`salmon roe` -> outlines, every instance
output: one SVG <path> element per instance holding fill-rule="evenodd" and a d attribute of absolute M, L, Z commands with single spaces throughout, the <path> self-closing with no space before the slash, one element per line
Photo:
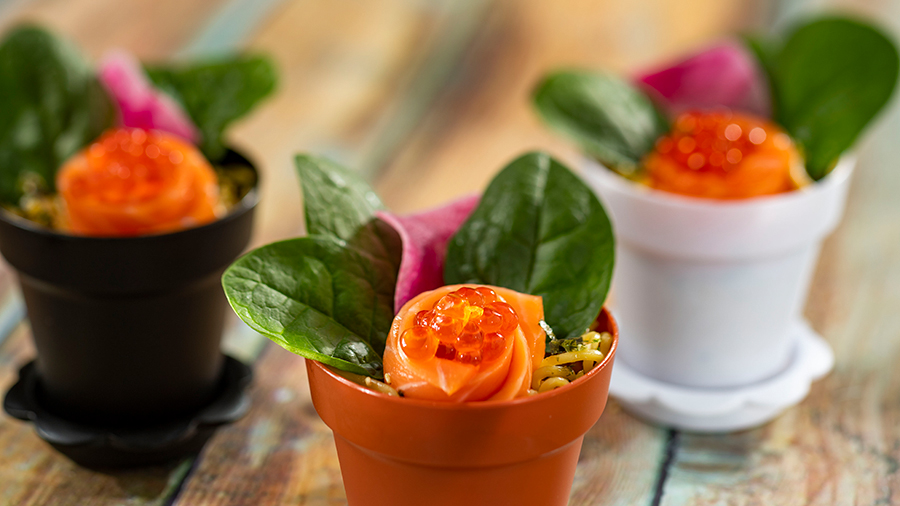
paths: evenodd
<path fill-rule="evenodd" d="M 724 110 L 709 112 L 686 112 L 677 118 L 670 133 L 658 139 L 654 149 L 644 160 L 649 186 L 662 190 L 690 196 L 723 199 L 736 199 L 787 192 L 798 188 L 792 169 L 799 161 L 799 156 L 790 137 L 774 123 L 754 116 Z"/>
<path fill-rule="evenodd" d="M 416 360 L 427 360 L 433 357 L 474 365 L 491 362 L 503 356 L 507 341 L 519 325 L 518 317 L 514 309 L 488 287 L 473 288 L 463 287 L 444 296 L 436 302 L 431 310 L 423 310 L 416 313 L 414 325 L 401 334 L 400 343 L 403 352 L 410 358 Z"/>
<path fill-rule="evenodd" d="M 193 145 L 172 135 L 158 131 L 133 128 L 118 128 L 106 132 L 95 142 L 66 162 L 57 175 L 57 184 L 66 212 L 67 227 L 74 233 L 99 236 L 124 236 L 168 232 L 199 225 L 215 220 L 220 212 L 217 176 L 207 160 Z"/>

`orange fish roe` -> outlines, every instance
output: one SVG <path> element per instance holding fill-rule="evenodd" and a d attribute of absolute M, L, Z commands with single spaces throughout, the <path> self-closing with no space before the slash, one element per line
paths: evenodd
<path fill-rule="evenodd" d="M 207 223 L 216 219 L 220 207 L 216 174 L 203 155 L 192 145 L 172 135 L 154 130 L 120 128 L 107 131 L 95 142 L 69 160 L 57 174 L 57 186 L 64 205 L 68 229 L 73 233 L 95 236 L 126 236 L 170 232 Z"/>
<path fill-rule="evenodd" d="M 508 304 L 500 300 L 492 289 L 485 287 L 472 288 L 464 287 L 445 295 L 435 303 L 431 310 L 421 310 L 416 314 L 414 326 L 401 333 L 400 345 L 406 355 L 414 360 L 426 360 L 433 357 L 474 365 L 499 359 L 506 351 L 506 341 L 519 325 L 515 310 Z"/>
<path fill-rule="evenodd" d="M 735 113 L 726 110 L 710 112 L 687 112 L 678 117 L 671 132 L 657 140 L 655 148 L 644 160 L 648 185 L 659 190 L 697 197 L 720 199 L 737 199 L 781 193 L 793 190 L 799 186 L 793 175 L 794 166 L 799 162 L 799 155 L 790 137 L 776 125 L 766 120 L 751 115 Z"/>
<path fill-rule="evenodd" d="M 531 384 L 533 372 L 544 357 L 545 334 L 539 323 L 543 318 L 543 306 L 541 297 L 516 292 L 502 287 L 479 285 L 450 285 L 419 294 L 405 304 L 395 318 L 385 346 L 384 369 L 387 382 L 405 396 L 424 400 L 458 402 L 490 400 L 507 400 L 526 395 Z"/>

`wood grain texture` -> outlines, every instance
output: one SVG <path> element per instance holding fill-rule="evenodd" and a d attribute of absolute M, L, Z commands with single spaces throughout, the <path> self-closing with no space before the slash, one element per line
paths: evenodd
<path fill-rule="evenodd" d="M 282 90 L 269 106 L 232 132 L 232 140 L 260 159 L 264 177 L 256 243 L 302 234 L 302 208 L 292 159 L 295 152 L 310 151 L 331 156 L 356 169 L 368 171 L 394 136 L 384 130 L 403 130 L 430 102 L 433 78 L 420 79 L 420 72 L 441 74 L 454 60 L 453 48 L 437 47 L 446 40 L 466 40 L 472 17 L 479 15 L 481 2 L 428 2 L 417 0 L 378 0 L 362 4 L 352 1 L 321 0 L 288 4 L 271 24 L 263 29 L 250 47 L 273 54 L 283 73 Z M 304 362 L 299 358 L 271 345 L 256 365 L 253 411 L 242 421 L 220 430 L 207 446 L 199 464 L 176 501 L 177 505 L 224 504 L 281 504 L 328 505 L 346 504 L 331 432 L 319 420 L 309 400 Z M 238 329 L 233 338 L 249 344 L 255 338 Z"/>
<path fill-rule="evenodd" d="M 282 74 L 280 93 L 228 134 L 258 162 L 264 177 L 255 245 L 301 233 L 301 201 L 291 159 L 298 150 L 326 154 L 377 178 L 377 186 L 389 206 L 402 213 L 427 207 L 481 188 L 505 163 L 526 149 L 545 148 L 575 167 L 580 156 L 571 145 L 546 131 L 529 108 L 529 91 L 540 74 L 551 68 L 576 65 L 630 72 L 688 51 L 730 32 L 747 28 L 765 17 L 764 6 L 750 0 L 631 0 L 464 0 L 295 0 L 286 2 L 254 36 L 248 47 L 273 54 Z M 663 505 L 900 505 L 900 372 L 893 366 L 900 356 L 900 249 L 896 197 L 900 189 L 896 132 L 900 130 L 900 111 L 897 106 L 863 147 L 844 224 L 826 244 L 808 307 L 809 318 L 837 350 L 837 371 L 814 387 L 809 399 L 762 429 L 723 436 L 676 435 L 670 448 L 674 454 L 661 495 Z M 0 416 L 0 505 L 296 505 L 341 506 L 346 504 L 332 437 L 311 406 L 303 361 L 240 327 L 232 327 L 225 347 L 245 360 L 258 358 L 252 411 L 241 421 L 218 432 L 197 461 L 130 473 L 102 474 L 78 468 L 37 439 L 30 425 Z M 31 0 L 1 12 L 0 29 L 21 18 L 41 20 L 69 35 L 94 58 L 113 42 L 148 58 L 163 58 L 184 48 L 222 1 Z M 612 403 L 586 438 L 571 495 L 571 506 L 653 505 L 669 433 L 639 422 Z M 19 327 L 0 347 L 0 389 L 9 388 L 18 367 L 34 355 L 26 325 Z M 882 18 L 897 19 L 899 3 L 865 0 L 859 7 Z M 13 278 L 0 270 L 0 298 Z M 802 10 L 802 0 L 788 6 Z"/>
<path fill-rule="evenodd" d="M 311 0 L 288 2 L 250 44 L 248 49 L 266 52 L 274 58 L 282 76 L 277 96 L 262 109 L 228 133 L 231 140 L 251 154 L 262 168 L 263 174 L 256 244 L 302 234 L 302 211 L 299 186 L 293 167 L 293 156 L 300 152 L 313 152 L 331 157 L 348 166 L 361 171 L 369 171 L 371 154 L 378 151 L 382 135 L 407 105 L 429 103 L 429 95 L 421 93 L 417 72 L 427 70 L 437 48 L 465 29 L 467 17 L 482 1 L 372 0 L 363 3 L 352 0 Z M 422 107 L 412 107 L 413 114 Z"/>
<path fill-rule="evenodd" d="M 203 453 L 198 466 L 178 498 L 177 505 L 208 505 L 261 506 L 285 504 L 311 506 L 346 505 L 332 433 L 318 417 L 311 403 L 303 359 L 274 345 L 268 347 L 258 363 L 252 394 L 255 401 L 250 413 L 236 424 L 219 430 Z"/>
<path fill-rule="evenodd" d="M 31 506 L 37 505 L 58 506 L 112 506 L 116 505 L 147 506 L 164 504 L 189 469 L 189 461 L 168 466 L 127 472 L 99 473 L 79 467 L 57 452 L 36 436 L 32 425 L 8 418 L 5 413 L 0 413 L 0 505 Z M 18 367 L 33 357 L 34 351 L 28 327 L 22 324 L 0 348 L 0 391 L 4 392 L 16 381 Z"/>
<path fill-rule="evenodd" d="M 548 134 L 532 117 L 526 96 L 532 80 L 547 66 L 573 63 L 621 66 L 631 55 L 614 41 L 616 34 L 602 34 L 603 28 L 628 22 L 640 24 L 610 2 L 502 2 L 494 2 L 459 66 L 455 66 L 440 103 L 413 130 L 378 184 L 391 206 L 403 210 L 419 208 L 480 187 L 509 155 L 533 145 L 550 145 L 572 150 Z M 305 76 L 313 82 L 296 81 L 272 106 L 236 131 L 233 138 L 265 156 L 265 175 L 275 182 L 264 188 L 270 211 L 282 217 L 280 224 L 263 217 L 264 238 L 297 234 L 298 222 L 284 211 L 300 207 L 289 155 L 299 147 L 334 156 L 351 166 L 368 170 L 367 164 L 380 159 L 369 143 L 396 110 L 420 110 L 394 105 L 397 79 L 407 79 L 384 53 L 372 63 L 381 70 L 348 65 L 365 59 L 374 43 L 392 51 L 397 62 L 420 61 L 422 27 L 396 26 L 400 20 L 415 21 L 409 14 L 393 19 L 391 40 L 374 28 L 330 3 L 310 13 L 316 1 L 289 7 L 252 46 L 276 52 L 290 46 L 291 52 L 277 57 L 291 76 Z M 180 505 L 221 504 L 345 504 L 330 432 L 318 422 L 308 398 L 302 361 L 271 347 L 258 364 L 254 411 L 245 419 L 218 432 L 176 502 Z M 658 468 L 665 451 L 666 432 L 635 421 L 613 404 L 587 437 L 572 494 L 572 505 L 647 504 L 654 496 Z M 744 3 L 693 2 L 708 15 L 665 36 L 687 48 L 736 27 L 723 22 L 744 13 Z M 313 45 L 316 26 L 306 24 L 309 17 L 330 28 L 336 48 L 326 52 Z M 366 33 L 367 47 L 355 49 L 361 33 Z M 652 2 L 638 2 L 638 11 L 653 10 Z M 482 16 L 481 5 L 472 4 L 472 16 Z M 397 2 L 386 2 L 381 11 L 392 12 Z M 282 25 L 309 29 L 283 33 Z M 301 36 L 304 47 L 285 41 Z M 655 18 L 662 25 L 668 11 Z M 656 52 L 644 47 L 645 59 Z"/>
<path fill-rule="evenodd" d="M 146 60 L 162 59 L 170 56 L 194 38 L 196 34 L 226 0 L 200 0 L 188 2 L 145 0 L 122 2 L 114 0 L 87 0 L 71 1 L 49 0 L 16 0 L 4 5 L 0 13 L 0 35 L 18 23 L 36 23 L 47 27 L 67 38 L 80 49 L 87 58 L 95 60 L 101 57 L 105 51 L 116 48 L 125 49 Z M 9 311 L 10 303 L 21 305 L 21 301 L 9 300 L 15 284 L 15 279 L 5 261 L 0 258 L 0 330 L 7 328 L 4 311 L 9 312 L 12 317 L 23 314 L 15 306 Z M 0 332 L 0 343 L 6 337 L 6 333 Z"/>
<path fill-rule="evenodd" d="M 834 347 L 837 358 L 836 369 L 825 379 L 815 383 L 808 399 L 763 428 L 732 435 L 714 436 L 683 435 L 665 489 L 664 506 L 729 504 L 764 505 L 843 505 L 847 504 L 884 505 L 900 503 L 900 377 L 896 364 L 900 357 L 900 316 L 895 309 L 900 306 L 900 250 L 897 194 L 900 190 L 900 177 L 895 164 L 900 153 L 895 136 L 900 126 L 900 108 L 896 106 L 869 142 L 862 144 L 844 221 L 825 245 L 811 292 L 807 313 L 813 325 Z"/>
<path fill-rule="evenodd" d="M 586 434 L 571 492 L 569 506 L 617 506 L 648 505 L 653 497 L 661 463 L 664 459 L 667 441 L 662 430 L 639 422 L 623 411 L 612 398 L 598 423 Z"/>
<path fill-rule="evenodd" d="M 460 195 L 481 190 L 498 170 L 520 153 L 532 149 L 546 149 L 576 168 L 579 156 L 574 147 L 550 133 L 537 119 L 530 106 L 530 91 L 543 72 L 560 67 L 579 66 L 629 72 L 678 55 L 731 32 L 743 29 L 762 15 L 754 3 L 742 1 L 628 2 L 568 0 L 549 2 L 523 0 L 495 1 L 465 58 L 434 109 L 386 167 L 376 187 L 389 207 L 404 212 L 430 207 Z M 576 505 L 614 505 L 650 504 L 654 497 L 659 468 L 664 456 L 667 432 L 636 421 L 611 402 L 607 412 L 587 436 L 569 504 Z"/>
<path fill-rule="evenodd" d="M 87 0 L 71 1 L 49 0 L 18 0 L 5 3 L 0 10 L 0 35 L 18 23 L 35 23 L 46 26 L 68 38 L 90 59 L 97 59 L 107 50 L 114 48 L 125 49 L 144 59 L 159 59 L 169 56 L 188 42 L 225 0 L 201 0 L 189 2 L 162 2 L 155 0 L 135 0 L 127 2 L 112 0 Z M 7 337 L 9 329 L 23 316 L 21 300 L 16 299 L 15 279 L 5 261 L 0 258 L 0 343 Z"/>
<path fill-rule="evenodd" d="M 573 145 L 552 134 L 539 122 L 530 105 L 530 93 L 540 76 L 549 70 L 565 67 L 588 67 L 626 73 L 649 66 L 709 43 L 718 37 L 745 28 L 758 17 L 759 3 L 742 0 L 697 0 L 673 2 L 646 0 L 623 2 L 600 0 L 564 0 L 549 2 L 538 0 L 500 0 L 494 3 L 463 64 L 454 75 L 436 107 L 385 169 L 376 187 L 389 207 L 404 212 L 428 207 L 465 193 L 481 190 L 499 169 L 526 149 L 546 149 L 574 167 L 580 158 Z"/>
<path fill-rule="evenodd" d="M 35 505 L 109 506 L 120 505 L 139 506 L 164 504 L 177 489 L 190 468 L 190 460 L 168 466 L 120 473 L 97 473 L 80 468 L 54 450 L 35 435 L 33 426 L 0 414 L 0 505 L 30 506 Z M 195 2 L 161 1 L 157 0 L 125 2 L 97 0 L 62 1 L 35 0 L 16 4 L 1 13 L 0 32 L 19 21 L 28 20 L 47 25 L 69 37 L 94 59 L 111 47 L 123 47 L 144 58 L 163 58 L 178 49 L 198 31 L 223 0 L 203 0 Z M 5 392 L 16 379 L 19 367 L 34 357 L 34 351 L 28 326 L 22 324 L 4 343 L 5 334 L 0 336 L 0 392 Z M 22 317 L 22 310 L 15 310 L 16 280 L 4 262 L 0 269 L 0 331 Z"/>
<path fill-rule="evenodd" d="M 898 194 L 900 187 L 898 132 L 900 128 L 900 103 L 895 95 L 892 105 L 857 149 L 859 158 L 842 224 L 825 243 L 812 286 L 806 312 L 812 326 L 827 339 L 836 352 L 836 370 L 813 385 L 809 398 L 760 429 L 720 436 L 680 435 L 661 504 L 666 506 L 749 505 L 900 505 L 900 372 L 895 365 L 900 358 L 900 298 L 900 230 Z M 880 21 L 897 36 L 900 32 L 900 4 L 876 0 L 860 1 L 792 2 L 781 15 L 780 25 L 816 6 L 848 10 Z"/>
<path fill-rule="evenodd" d="M 113 48 L 126 49 L 145 61 L 167 58 L 188 43 L 200 28 L 226 0 L 198 0 L 184 1 L 160 0 L 30 0 L 19 5 L 0 20 L 0 32 L 4 32 L 15 23 L 32 22 L 47 26 L 75 42 L 82 51 L 91 58 L 98 58 L 107 50 Z"/>
<path fill-rule="evenodd" d="M 305 145 L 334 153 L 334 142 L 354 146 L 365 144 L 366 135 L 376 135 L 375 127 L 384 112 L 405 99 L 400 95 L 437 35 L 449 26 L 451 8 L 436 8 L 427 1 L 373 2 L 361 9 L 358 2 L 322 2 L 288 4 L 262 32 L 252 47 L 273 54 L 282 70 L 282 96 L 263 107 L 256 116 L 232 133 L 236 144 L 252 146 L 248 151 L 257 157 L 266 183 L 257 237 L 259 242 L 268 242 L 285 235 L 296 235 L 301 229 L 300 203 L 277 198 L 279 193 L 295 199 L 299 192 L 289 155 Z M 1 416 L 0 430 L 10 429 L 10 440 L 20 438 L 25 446 L 0 441 L 9 458 L 0 462 L 0 489 L 5 489 L 11 504 L 158 504 L 169 500 L 187 470 L 185 465 L 121 477 L 72 473 L 73 466 L 34 436 L 29 425 Z M 67 33 L 90 53 L 98 53 L 118 39 L 96 40 L 57 3 L 34 2 L 10 18 L 47 19 L 66 18 L 50 25 Z M 246 360 L 256 358 L 262 338 L 237 328 L 226 337 L 226 348 Z M 15 369 L 34 355 L 28 348 L 22 353 L 1 355 L 9 361 L 0 370 L 8 379 L 5 388 L 15 379 Z M 107 3 L 79 0 L 80 9 L 97 12 L 111 6 Z M 23 468 L 20 462 L 40 458 L 52 463 L 52 468 Z M 139 54 L 146 57 L 170 53 L 178 44 L 154 51 L 144 46 Z M 328 435 L 322 460 L 334 462 L 333 445 Z M 41 486 L 44 481 L 68 486 L 63 473 L 79 483 L 68 483 L 69 490 Z M 11 348 L 31 341 L 25 331 L 8 343 Z M 313 474 L 312 482 L 301 479 L 294 484 L 302 494 L 316 482 Z M 339 476 L 326 481 L 341 495 Z M 191 40 L 191 30 L 181 36 L 171 32 L 172 40 Z M 118 480 L 125 485 L 120 491 L 106 484 Z M 150 24 L 160 20 L 139 16 L 144 21 Z M 333 30 L 332 26 L 344 26 L 345 30 Z M 428 100 L 419 93 L 418 100 Z"/>

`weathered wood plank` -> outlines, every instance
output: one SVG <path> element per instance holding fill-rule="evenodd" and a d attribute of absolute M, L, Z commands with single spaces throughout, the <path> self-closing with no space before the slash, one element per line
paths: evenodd
<path fill-rule="evenodd" d="M 82 506 L 88 504 L 100 506 L 128 505 L 162 505 L 189 469 L 190 461 L 168 466 L 128 472 L 100 473 L 87 470 L 76 465 L 55 451 L 35 435 L 31 425 L 10 419 L 4 413 L 0 417 L 0 504 L 22 506 L 38 505 L 59 506 Z M 5 392 L 16 380 L 18 367 L 35 354 L 27 325 L 21 325 L 0 348 L 0 391 Z"/>
<path fill-rule="evenodd" d="M 761 5 L 746 0 L 669 2 L 646 0 L 628 2 L 571 0 L 548 2 L 537 0 L 502 0 L 497 2 L 480 30 L 466 61 L 456 74 L 439 102 L 402 150 L 392 159 L 378 183 L 378 190 L 387 204 L 398 212 L 426 208 L 455 196 L 481 189 L 503 165 L 525 150 L 538 148 L 548 150 L 575 167 L 580 156 L 574 146 L 550 132 L 539 122 L 530 105 L 530 93 L 540 76 L 548 70 L 573 66 L 628 72 L 679 55 L 732 31 L 744 28 L 757 17 Z"/>
<path fill-rule="evenodd" d="M 154 60 L 167 58 L 190 42 L 195 34 L 226 0 L 165 1 L 155 0 L 132 0 L 125 2 L 114 0 L 79 0 L 75 1 L 29 0 L 10 12 L 4 12 L 5 17 L 0 20 L 0 33 L 16 23 L 28 21 L 47 26 L 72 39 L 89 57 L 98 58 L 108 49 L 118 47 L 132 52 L 142 59 Z"/>
<path fill-rule="evenodd" d="M 454 60 L 453 48 L 439 47 L 445 40 L 465 40 L 472 18 L 480 13 L 481 2 L 424 2 L 417 0 L 379 0 L 362 4 L 346 0 L 290 4 L 273 23 L 262 31 L 251 47 L 272 53 L 285 73 L 282 91 L 271 106 L 233 132 L 234 142 L 256 155 L 265 169 L 257 243 L 302 233 L 302 208 L 291 156 L 302 149 L 327 154 L 351 166 L 369 170 L 384 150 L 375 148 L 374 138 L 385 144 L 395 137 L 384 133 L 385 125 L 397 131 L 407 127 L 429 102 L 434 85 L 432 73 L 442 74 Z M 180 505 L 211 504 L 262 505 L 283 503 L 317 505 L 346 504 L 331 432 L 318 418 L 310 402 L 303 360 L 271 345 L 256 366 L 253 411 L 240 422 L 220 430 L 207 446 L 195 471 L 175 503 Z M 233 337 L 249 346 L 254 340 L 239 328 Z"/>
<path fill-rule="evenodd" d="M 834 373 L 815 384 L 808 399 L 764 428 L 728 436 L 683 435 L 664 492 L 664 506 L 720 504 L 801 504 L 832 505 L 855 504 L 896 504 L 900 499 L 900 381 L 895 364 L 900 358 L 900 317 L 895 310 L 900 302 L 900 251 L 897 194 L 900 190 L 900 174 L 895 170 L 899 151 L 895 136 L 900 126 L 900 108 L 895 106 L 871 141 L 862 146 L 844 222 L 825 245 L 812 289 L 807 313 L 814 326 L 836 348 L 837 364 Z"/>
<path fill-rule="evenodd" d="M 268 346 L 257 368 L 252 393 L 255 402 L 248 416 L 236 424 L 219 430 L 203 453 L 198 468 L 186 483 L 176 505 L 209 505 L 260 506 L 281 504 L 327 506 L 346 504 L 332 433 L 318 417 L 311 403 L 303 359 L 274 346 Z"/>
<path fill-rule="evenodd" d="M 25 311 L 24 302 L 17 285 L 16 277 L 5 261 L 0 260 L 0 345 L 6 339 L 25 317 Z"/>
<path fill-rule="evenodd" d="M 859 158 L 844 220 L 834 235 L 826 241 L 816 273 L 806 311 L 811 323 L 835 348 L 837 362 L 833 374 L 815 384 L 808 399 L 768 425 L 756 430 L 721 436 L 680 435 L 661 504 L 666 506 L 737 505 L 887 505 L 900 503 L 900 378 L 895 365 L 900 358 L 900 316 L 895 309 L 900 305 L 900 244 L 896 239 L 900 234 L 898 193 L 900 189 L 900 173 L 895 169 L 900 150 L 896 140 L 900 125 L 900 103 L 896 100 L 866 141 L 858 147 Z M 825 6 L 851 8 L 889 25 L 895 35 L 900 34 L 900 6 L 896 3 L 831 1 Z M 788 6 L 787 18 L 806 11 L 813 2 L 797 1 Z"/>
<path fill-rule="evenodd" d="M 415 97 L 415 104 L 428 103 L 429 97 L 418 85 L 417 70 L 427 69 L 434 50 L 441 49 L 446 38 L 452 39 L 464 25 L 471 10 L 476 10 L 484 0 L 449 1 L 403 0 L 376 0 L 367 2 L 315 0 L 288 4 L 250 45 L 250 49 L 266 52 L 273 56 L 281 71 L 282 80 L 278 94 L 265 108 L 230 132 L 232 141 L 252 155 L 264 171 L 256 243 L 297 235 L 302 232 L 302 211 L 299 187 L 293 166 L 293 157 L 297 152 L 310 151 L 330 156 L 347 165 L 364 171 L 371 169 L 368 153 L 388 122 L 396 118 L 392 112 L 408 105 L 407 95 Z"/>
<path fill-rule="evenodd" d="M 128 472 L 98 473 L 80 468 L 55 451 L 35 435 L 32 426 L 0 414 L 0 490 L 0 505 L 158 505 L 165 504 L 180 485 L 190 468 L 191 459 L 168 466 Z M 110 47 L 123 47 L 145 58 L 164 58 L 185 45 L 225 0 L 204 0 L 196 2 L 158 1 L 123 2 L 99 0 L 80 0 L 76 2 L 55 2 L 47 0 L 37 0 L 30 2 L 20 2 L 17 9 L 4 10 L 0 31 L 21 20 L 33 20 L 60 30 L 94 58 Z M 5 392 L 16 379 L 18 368 L 35 355 L 27 325 L 22 325 L 3 343 L 6 328 L 22 317 L 21 305 L 16 303 L 15 278 L 4 263 L 0 271 L 0 392 Z"/>
<path fill-rule="evenodd" d="M 599 2 L 565 1 L 549 3 L 537 1 L 497 1 L 458 74 L 428 118 L 388 166 L 377 187 L 389 206 L 404 211 L 420 209 L 484 187 L 491 177 L 513 157 L 531 148 L 547 149 L 576 167 L 580 158 L 575 148 L 553 135 L 538 122 L 529 104 L 530 91 L 541 74 L 549 69 L 568 66 L 580 66 L 628 72 L 708 43 L 711 39 L 744 27 L 761 16 L 760 5 L 742 1 L 721 2 L 703 1 L 669 3 L 657 2 Z M 648 504 L 653 500 L 659 467 L 665 454 L 667 432 L 636 421 L 611 402 L 607 412 L 586 438 L 570 505 Z"/>
<path fill-rule="evenodd" d="M 588 506 L 609 505 L 622 506 L 650 504 L 658 478 L 658 471 L 665 454 L 667 440 L 664 431 L 640 423 L 623 411 L 615 401 L 610 400 L 600 421 L 589 431 L 585 437 L 570 497 L 570 506 Z"/>
<path fill-rule="evenodd" d="M 665 33 L 650 47 L 628 50 L 627 43 L 640 45 L 637 35 L 628 36 L 621 49 L 615 37 L 629 32 L 619 24 L 630 19 L 632 28 L 642 20 L 627 18 L 631 11 L 611 2 L 589 3 L 572 1 L 551 3 L 497 1 L 442 95 L 442 100 L 414 130 L 379 184 L 390 205 L 401 210 L 420 208 L 481 187 L 510 155 L 532 145 L 554 146 L 574 157 L 574 151 L 536 124 L 527 101 L 527 91 L 540 71 L 549 66 L 575 63 L 624 67 L 624 62 L 640 53 L 648 62 L 661 46 L 675 53 L 735 26 L 724 22 L 744 14 L 745 2 L 694 2 L 703 15 L 694 20 L 687 13 L 677 19 L 687 24 Z M 255 410 L 244 420 L 217 433 L 176 504 L 345 504 L 330 433 L 315 416 L 308 397 L 302 361 L 272 347 L 256 365 Z M 262 135 L 253 147 L 266 157 L 266 175 L 277 182 L 265 189 L 271 212 L 284 216 L 284 209 L 298 209 L 299 199 L 288 155 L 298 147 L 329 153 L 352 166 L 368 169 L 367 162 L 384 160 L 384 150 L 353 149 L 362 140 L 373 138 L 367 129 L 382 123 L 375 119 L 385 97 L 372 94 L 366 108 L 325 108 L 340 98 L 325 79 L 292 88 L 269 113 L 273 117 L 257 117 L 260 126 L 248 124 L 234 136 L 236 141 Z M 653 496 L 658 467 L 665 450 L 666 432 L 636 422 L 612 403 L 602 421 L 588 434 L 572 495 L 572 504 L 647 504 Z M 340 87 L 345 91 L 359 90 L 359 68 L 344 76 L 333 70 L 338 63 L 330 60 L 323 69 L 351 82 Z M 355 41 L 362 29 L 352 14 L 333 29 Z M 297 223 L 292 216 L 285 225 L 264 231 L 264 236 L 296 235 Z M 678 14 L 674 8 L 657 13 L 647 31 L 661 30 L 667 16 Z M 303 70 L 310 57 L 295 46 L 291 56 Z M 286 13 L 276 23 L 303 24 Z M 638 13 L 653 9 L 650 2 L 638 2 Z M 408 116 L 392 123 L 397 129 L 410 122 Z M 322 12 L 334 16 L 339 10 L 332 4 Z M 293 147 L 279 138 L 288 136 L 298 139 Z M 367 34 L 368 40 L 383 44 L 383 38 Z M 407 33 L 409 27 L 394 27 L 393 32 Z M 273 35 L 271 40 L 284 44 L 285 37 Z M 616 27 L 620 31 L 604 34 L 602 30 Z M 353 55 L 332 50 L 343 59 Z M 318 16 L 320 24 L 333 18 Z M 385 86 L 384 80 L 366 86 Z M 298 6 L 298 16 L 309 15 Z M 408 37 L 392 44 L 410 43 Z M 397 107 L 408 112 L 416 107 Z M 349 99 L 359 100 L 355 91 Z"/>
<path fill-rule="evenodd" d="M 148 1 L 120 2 L 105 0 L 81 0 L 77 2 L 56 2 L 49 0 L 22 1 L 5 4 L 0 12 L 0 34 L 17 23 L 32 22 L 47 26 L 69 38 L 91 58 L 99 58 L 107 49 L 118 48 L 129 50 L 144 59 L 159 59 L 170 55 L 177 49 L 187 49 L 191 53 L 202 52 L 209 42 L 196 39 L 195 33 L 226 0 L 202 0 L 195 2 L 166 2 Z M 24 315 L 24 308 L 16 286 L 15 278 L 6 262 L 0 259 L 0 343 Z"/>

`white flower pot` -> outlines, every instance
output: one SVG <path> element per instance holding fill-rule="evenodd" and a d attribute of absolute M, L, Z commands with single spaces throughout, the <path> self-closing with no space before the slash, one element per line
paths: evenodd
<path fill-rule="evenodd" d="M 724 201 L 686 197 L 652 189 L 630 181 L 591 161 L 583 175 L 602 200 L 612 220 L 618 242 L 614 286 L 613 307 L 621 329 L 619 359 L 638 374 L 670 384 L 696 388 L 732 388 L 766 380 L 785 370 L 793 358 L 797 344 L 790 329 L 802 319 L 802 311 L 822 241 L 834 230 L 842 215 L 855 158 L 843 157 L 834 171 L 821 181 L 794 192 L 742 200 Z"/>

